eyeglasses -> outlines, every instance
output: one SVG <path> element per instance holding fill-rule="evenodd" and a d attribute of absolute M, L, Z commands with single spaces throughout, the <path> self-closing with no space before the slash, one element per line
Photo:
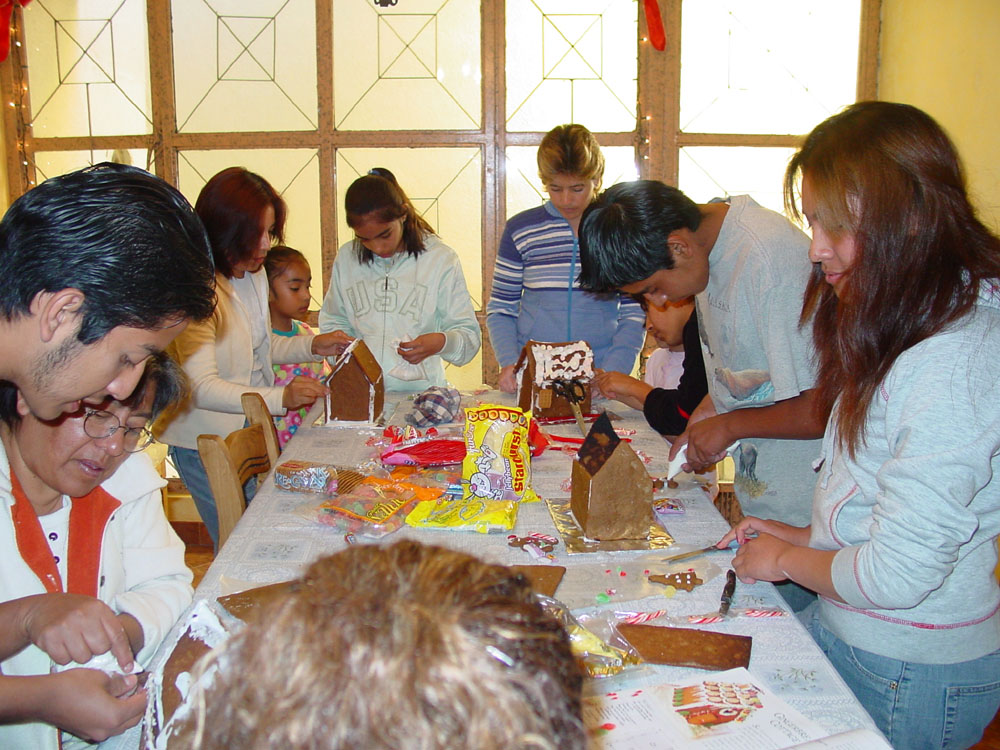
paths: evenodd
<path fill-rule="evenodd" d="M 115 434 L 119 429 L 123 430 L 123 448 L 125 452 L 132 453 L 142 451 L 152 443 L 154 437 L 147 427 L 125 427 L 115 415 L 105 410 L 87 409 L 83 425 L 85 433 L 90 437 L 96 439 L 105 439 Z"/>

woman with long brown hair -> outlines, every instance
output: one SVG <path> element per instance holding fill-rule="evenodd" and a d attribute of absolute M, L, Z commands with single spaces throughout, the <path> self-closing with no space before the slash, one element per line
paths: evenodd
<path fill-rule="evenodd" d="M 820 366 L 818 390 L 822 406 L 832 406 L 813 506 L 812 526 L 805 528 L 747 517 L 724 540 L 741 542 L 733 566 L 743 581 L 790 579 L 821 594 L 808 619 L 809 629 L 895 748 L 966 748 L 976 742 L 1000 705 L 1000 589 L 994 576 L 1000 516 L 1000 242 L 979 220 L 967 197 L 963 172 L 954 146 L 934 119 L 910 105 L 863 101 L 817 126 L 791 161 L 785 180 L 786 203 L 811 224 L 813 273 L 806 292 L 802 321 L 811 319 Z M 801 203 L 797 206 L 794 192 L 801 178 Z"/>

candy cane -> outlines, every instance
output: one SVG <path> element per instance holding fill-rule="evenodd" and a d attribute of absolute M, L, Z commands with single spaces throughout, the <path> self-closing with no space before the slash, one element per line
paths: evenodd
<path fill-rule="evenodd" d="M 786 616 L 787 613 L 783 610 L 779 609 L 747 609 L 740 613 L 744 616 L 761 618 L 774 617 L 781 617 Z"/>
<path fill-rule="evenodd" d="M 707 615 L 699 616 L 693 615 L 688 617 L 688 622 L 694 624 L 710 624 L 719 622 L 725 619 L 721 616 L 716 614 L 717 615 Z"/>
<path fill-rule="evenodd" d="M 667 614 L 667 610 L 658 610 L 652 612 L 636 613 L 627 617 L 622 621 L 626 624 L 642 624 L 658 618 Z"/>

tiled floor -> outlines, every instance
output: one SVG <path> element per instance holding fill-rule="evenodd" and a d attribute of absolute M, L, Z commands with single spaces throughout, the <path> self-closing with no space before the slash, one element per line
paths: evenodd
<path fill-rule="evenodd" d="M 206 572 L 214 559 L 213 550 L 211 546 L 188 544 L 186 550 L 185 557 L 185 561 L 187 565 L 192 571 L 194 575 L 193 586 L 197 587 Z"/>

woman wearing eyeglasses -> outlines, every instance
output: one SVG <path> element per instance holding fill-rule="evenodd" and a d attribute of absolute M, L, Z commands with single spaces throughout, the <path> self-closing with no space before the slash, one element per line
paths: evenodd
<path fill-rule="evenodd" d="M 26 413 L 14 387 L 0 387 L 0 598 L 20 605 L 19 627 L 0 633 L 0 668 L 5 676 L 23 680 L 23 706 L 0 706 L 0 747 L 58 748 L 58 728 L 94 740 L 117 734 L 138 721 L 145 707 L 145 694 L 135 692 L 136 677 L 113 677 L 92 669 L 75 669 L 49 674 L 53 665 L 82 664 L 101 654 L 127 674 L 135 663 L 144 664 L 192 598 L 191 573 L 184 564 L 184 546 L 166 521 L 159 492 L 164 483 L 141 450 L 152 440 L 147 424 L 183 393 L 183 374 L 174 362 L 162 354 L 151 360 L 135 393 L 127 401 L 110 401 L 44 422 Z"/>

